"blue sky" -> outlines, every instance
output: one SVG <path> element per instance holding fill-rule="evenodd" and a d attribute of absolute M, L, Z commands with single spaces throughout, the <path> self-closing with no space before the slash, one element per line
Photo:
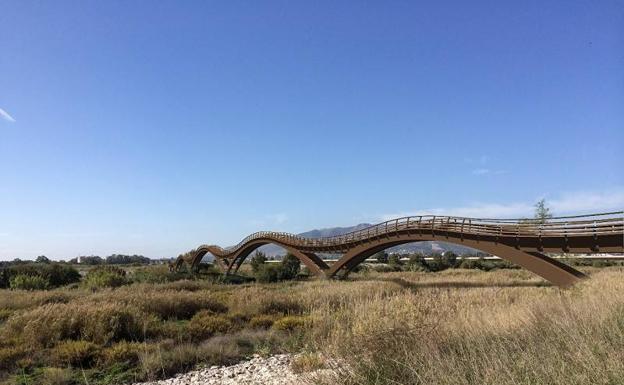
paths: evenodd
<path fill-rule="evenodd" d="M 3 1 L 0 14 L 0 259 L 29 258 L 41 254 L 60 259 L 86 254 L 135 253 L 153 257 L 174 256 L 202 243 L 233 244 L 251 232 L 266 229 L 300 232 L 315 228 L 370 222 L 412 213 L 440 213 L 488 217 L 519 217 L 531 214 L 531 205 L 543 196 L 558 215 L 624 208 L 624 3 L 618 1 L 438 2 L 366 2 L 43 1 Z"/>

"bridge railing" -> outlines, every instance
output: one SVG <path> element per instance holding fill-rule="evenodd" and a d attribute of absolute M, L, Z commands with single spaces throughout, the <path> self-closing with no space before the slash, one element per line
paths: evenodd
<path fill-rule="evenodd" d="M 386 221 L 375 225 L 338 236 L 317 238 L 307 238 L 284 232 L 261 231 L 249 235 L 235 246 L 222 250 L 226 252 L 234 250 L 255 239 L 268 238 L 275 239 L 287 245 L 309 247 L 335 247 L 402 231 L 412 231 L 423 234 L 437 234 L 445 232 L 459 234 L 476 234 L 484 236 L 512 237 L 543 237 L 566 236 L 598 235 L 624 232 L 624 211 L 587 215 L 551 218 L 543 221 L 532 219 L 491 219 L 460 217 L 429 215 L 404 217 Z"/>

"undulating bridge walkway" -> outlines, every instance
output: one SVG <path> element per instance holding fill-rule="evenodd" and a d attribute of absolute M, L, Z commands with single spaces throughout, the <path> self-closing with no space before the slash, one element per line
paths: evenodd
<path fill-rule="evenodd" d="M 256 249 L 267 244 L 276 244 L 296 256 L 305 264 L 311 273 L 321 277 L 344 277 L 359 264 L 372 255 L 387 248 L 411 242 L 428 241 L 442 241 L 472 248 L 500 257 L 535 273 L 554 284 L 564 287 L 569 286 L 584 277 L 583 273 L 561 262 L 547 256 L 546 253 L 624 253 L 624 211 L 589 215 L 552 218 L 544 222 L 522 219 L 484 219 L 444 216 L 413 216 L 394 219 L 343 235 L 323 238 L 308 238 L 288 233 L 264 231 L 251 234 L 234 247 L 224 248 L 214 245 L 204 245 L 179 256 L 173 267 L 178 270 L 185 263 L 192 268 L 196 267 L 207 253 L 211 253 L 226 274 L 237 271 L 246 258 Z M 317 255 L 322 253 L 343 254 L 340 258 L 330 266 Z"/>

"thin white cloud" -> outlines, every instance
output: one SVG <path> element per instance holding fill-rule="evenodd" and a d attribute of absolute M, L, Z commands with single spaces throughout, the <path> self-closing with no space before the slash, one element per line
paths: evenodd
<path fill-rule="evenodd" d="M 596 211 L 608 211 L 613 210 L 618 211 L 624 209 L 624 188 L 601 192 L 576 192 L 563 194 L 559 199 L 553 199 L 547 202 L 555 213 L 591 212 Z"/>
<path fill-rule="evenodd" d="M 513 218 L 532 217 L 535 203 L 540 198 L 530 202 L 496 203 L 476 203 L 472 205 L 462 207 L 434 208 L 402 212 L 381 215 L 381 220 L 388 220 L 400 217 L 419 215 L 446 215 L 483 218 Z M 546 203 L 555 216 L 613 211 L 619 211 L 624 209 L 624 188 L 599 192 L 577 192 L 565 193 L 556 199 L 546 199 Z"/>
<path fill-rule="evenodd" d="M 482 155 L 476 158 L 465 158 L 464 160 L 466 163 L 478 165 L 483 165 L 487 164 L 489 160 L 489 156 L 486 155 Z"/>
<path fill-rule="evenodd" d="M 12 123 L 17 121 L 7 112 L 1 108 L 0 109 L 0 117 L 1 117 L 7 121 L 11 122 Z"/>
<path fill-rule="evenodd" d="M 465 161 L 470 164 L 472 164 L 475 168 L 471 170 L 471 174 L 478 176 L 487 176 L 507 174 L 507 170 L 497 169 L 493 169 L 487 166 L 489 162 L 490 157 L 486 155 L 482 155 L 477 158 L 466 158 Z"/>
<path fill-rule="evenodd" d="M 489 169 L 483 168 L 480 168 L 472 170 L 472 174 L 477 175 L 485 175 L 491 173 L 491 170 Z"/>
<path fill-rule="evenodd" d="M 475 175 L 479 176 L 488 175 L 500 175 L 505 174 L 508 172 L 505 170 L 495 170 L 484 168 L 479 168 L 472 170 L 472 174 Z"/>

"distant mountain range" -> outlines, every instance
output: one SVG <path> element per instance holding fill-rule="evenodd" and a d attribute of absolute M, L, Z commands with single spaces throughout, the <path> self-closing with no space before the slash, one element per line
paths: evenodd
<path fill-rule="evenodd" d="M 410 243 L 393 247 L 386 250 L 389 253 L 397 253 L 406 254 L 421 253 L 425 254 L 440 253 L 447 251 L 451 251 L 458 255 L 477 253 L 477 250 L 448 243 L 433 241 Z M 300 236 L 308 238 L 316 238 L 338 236 L 354 231 L 360 230 L 371 226 L 371 224 L 365 223 L 361 223 L 357 225 L 349 227 L 339 227 L 316 229 L 298 234 Z M 268 256 L 277 257 L 285 255 L 286 251 L 281 247 L 274 245 L 266 245 L 259 248 L 259 250 Z"/>

